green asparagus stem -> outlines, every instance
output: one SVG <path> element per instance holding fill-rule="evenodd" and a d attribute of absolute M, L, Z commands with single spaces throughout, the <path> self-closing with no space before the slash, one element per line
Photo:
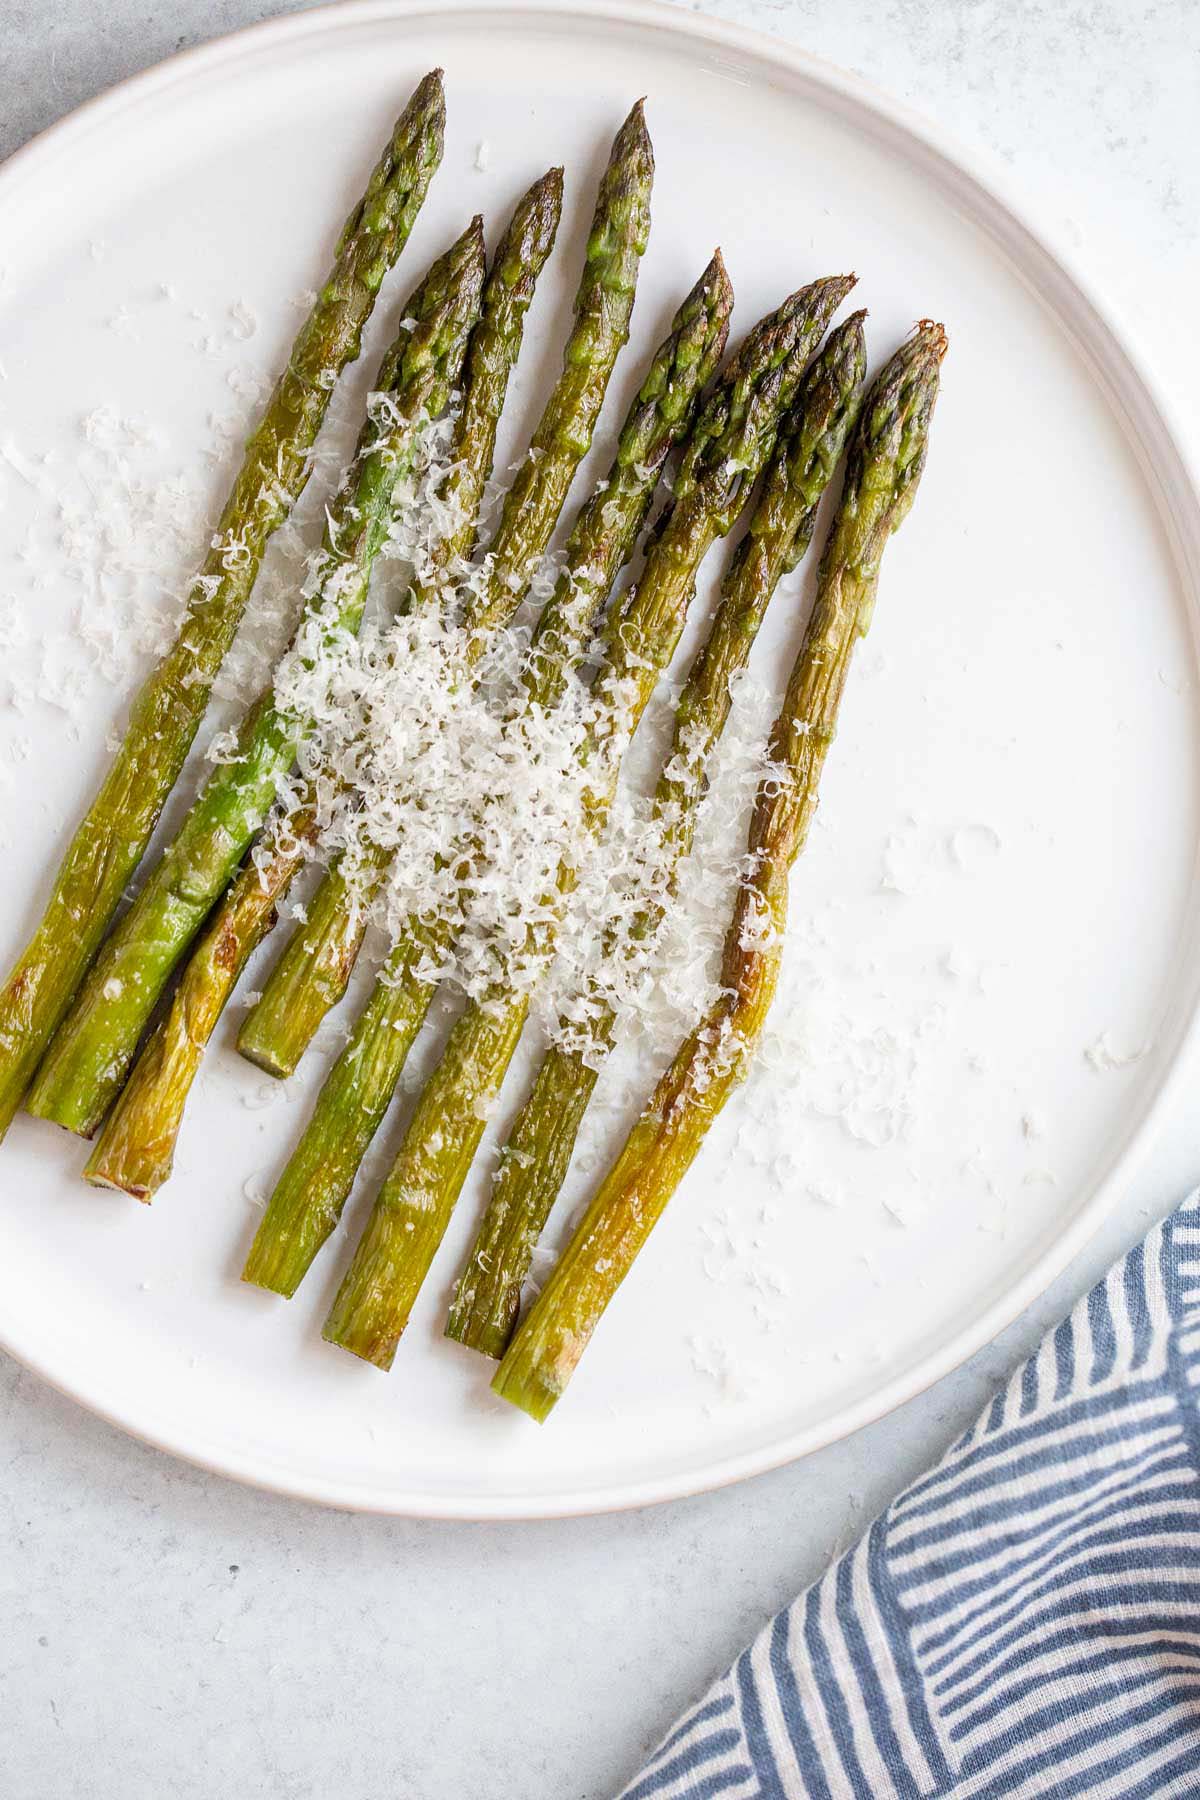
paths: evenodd
<path fill-rule="evenodd" d="M 743 669 L 777 583 L 805 556 L 814 532 L 818 504 L 838 464 L 858 410 L 867 361 L 861 311 L 836 329 L 808 371 L 780 437 L 745 534 L 727 572 L 708 638 L 693 664 L 678 703 L 674 733 L 655 792 L 654 811 L 664 830 L 665 872 L 672 887 L 679 862 L 690 850 L 705 788 L 705 768 L 728 719 L 734 678 Z M 513 1332 L 533 1252 L 567 1172 L 576 1139 L 604 1059 L 616 1036 L 616 1016 L 610 1002 L 591 996 L 588 1052 L 555 1043 L 543 1055 L 532 1089 L 505 1142 L 485 1216 L 459 1278 L 446 1328 L 450 1337 L 499 1360 Z M 648 942 L 658 930 L 664 908 L 652 901 L 637 918 L 637 935 Z"/>
<path fill-rule="evenodd" d="M 94 964 L 42 1063 L 27 1101 L 30 1112 L 90 1136 L 121 1088 L 147 1022 L 171 972 L 201 927 L 266 815 L 311 721 L 279 705 L 271 687 L 249 709 L 239 730 L 234 758 L 214 769 L 172 843 Z M 461 368 L 468 335 L 478 311 L 484 266 L 482 223 L 478 218 L 429 273 L 407 303 L 404 324 L 379 373 L 379 390 L 390 397 L 365 424 L 356 456 L 331 504 L 316 590 L 296 639 L 302 658 L 358 629 L 366 598 L 370 566 L 387 530 L 396 481 L 409 470 L 424 422 L 443 409 Z"/>
<path fill-rule="evenodd" d="M 851 448 L 845 489 L 822 560 L 815 606 L 771 739 L 773 758 L 789 771 L 789 780 L 763 786 L 756 802 L 748 840 L 756 871 L 737 893 L 724 950 L 721 998 L 700 1026 L 685 1040 L 590 1205 L 582 1222 L 539 1297 L 519 1325 L 493 1383 L 495 1392 L 542 1421 L 563 1392 L 598 1322 L 692 1161 L 711 1122 L 744 1075 L 765 1021 L 777 982 L 786 918 L 790 868 L 806 840 L 855 642 L 869 624 L 884 546 L 911 508 L 922 473 L 946 340 L 942 327 L 926 321 L 884 368 L 870 390 Z"/>
<path fill-rule="evenodd" d="M 612 467 L 578 515 L 569 541 L 564 572 L 539 621 L 530 650 L 531 692 L 547 708 L 560 698 L 570 668 L 579 661 L 615 577 L 633 550 L 669 449 L 687 434 L 702 390 L 722 357 L 733 299 L 727 277 L 718 254 L 680 308 L 667 339 L 656 353 L 623 427 Z M 244 1272 L 244 1279 L 290 1296 L 338 1221 L 362 1158 L 386 1112 L 410 1048 L 428 1009 L 434 989 L 417 974 L 436 933 L 414 921 L 398 942 L 344 1050 L 328 1074 L 309 1123 L 269 1203 Z"/>
<path fill-rule="evenodd" d="M 640 581 L 605 630 L 606 667 L 598 685 L 599 705 L 595 740 L 585 751 L 596 773 L 588 812 L 596 829 L 603 820 L 618 774 L 621 755 L 678 644 L 702 558 L 715 540 L 729 532 L 757 475 L 771 455 L 781 416 L 791 404 L 813 347 L 853 278 L 835 278 L 804 289 L 752 332 L 703 412 L 683 460 L 679 496 L 647 559 Z M 380 1193 L 324 1327 L 325 1338 L 387 1369 L 448 1220 L 527 1015 L 529 1000 L 500 992 L 469 1008 L 453 1029 L 446 1052 L 427 1083 L 395 1163 Z M 570 874 L 564 866 L 558 885 L 564 897 Z"/>
<path fill-rule="evenodd" d="M 639 101 L 618 133 L 600 186 L 562 372 L 509 492 L 488 556 L 488 578 L 467 617 L 480 652 L 491 632 L 509 621 L 516 612 L 556 526 L 578 464 L 588 450 L 616 356 L 627 339 L 639 263 L 647 242 L 653 154 Z M 293 1072 L 326 1014 L 343 997 L 365 933 L 369 903 L 385 877 L 390 857 L 380 852 L 363 860 L 351 881 L 336 861 L 315 896 L 307 920 L 292 936 L 239 1034 L 238 1048 L 252 1063 L 281 1078 Z"/>
<path fill-rule="evenodd" d="M 0 989 L 0 1138 L 10 1125 L 42 1056 L 97 950 L 179 774 L 208 703 L 213 681 L 237 630 L 270 536 L 287 516 L 308 479 L 310 452 L 324 418 L 335 377 L 354 358 L 383 278 L 402 250 L 441 157 L 444 123 L 441 71 L 434 71 L 418 85 L 338 242 L 333 268 L 294 344 L 285 370 L 251 439 L 206 559 L 193 584 L 179 638 L 136 696 L 124 742 L 62 861 L 43 918 Z"/>
<path fill-rule="evenodd" d="M 316 832 L 315 796 L 309 794 L 290 818 L 279 819 L 268 844 L 244 868 L 223 897 L 185 969 L 168 1010 L 139 1055 L 132 1074 L 108 1118 L 86 1170 L 88 1178 L 148 1201 L 169 1176 L 187 1097 L 214 1029 L 251 953 L 274 926 L 278 904 L 309 857 Z M 551 251 L 561 213 L 562 173 L 553 168 L 524 194 L 493 257 L 467 354 L 462 405 L 456 424 L 452 471 L 442 495 L 454 501 L 460 522 L 433 548 L 431 576 L 414 604 L 434 604 L 439 596 L 439 577 L 448 580 L 473 549 L 481 494 L 492 469 L 496 434 L 510 375 L 520 351 L 525 316 L 541 271 Z"/>
<path fill-rule="evenodd" d="M 202 937 L 170 1001 L 169 1008 L 144 1045 L 127 1082 L 105 1123 L 83 1173 L 93 1185 L 120 1190 L 147 1204 L 170 1175 L 187 1097 L 227 1000 L 253 952 L 274 925 L 277 907 L 307 854 L 300 844 L 315 837 L 315 817 L 305 808 L 289 818 L 287 838 L 275 845 L 261 866 L 248 857 Z"/>

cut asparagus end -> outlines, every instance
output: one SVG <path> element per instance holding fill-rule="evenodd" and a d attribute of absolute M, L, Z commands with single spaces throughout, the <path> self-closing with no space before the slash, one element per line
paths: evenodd
<path fill-rule="evenodd" d="M 354 1262 L 343 1281 L 321 1332 L 324 1340 L 385 1371 L 390 1370 L 416 1294 L 405 1282 L 395 1280 L 395 1265 L 389 1254 L 387 1220 L 371 1220 L 375 1230 L 368 1229 Z M 381 1268 L 387 1271 L 381 1280 Z"/>
<path fill-rule="evenodd" d="M 264 1044 L 258 1042 L 253 1033 L 248 1033 L 244 1024 L 237 1038 L 236 1047 L 240 1055 L 258 1069 L 280 1081 L 286 1080 L 295 1072 L 305 1047 L 283 1046 L 273 1042 Z"/>
<path fill-rule="evenodd" d="M 534 1352 L 513 1360 L 506 1356 L 491 1383 L 492 1391 L 538 1423 L 544 1423 L 560 1398 L 582 1350 L 580 1345 L 580 1351 L 570 1358 L 565 1369 L 559 1370 L 550 1358 L 542 1358 Z"/>
<path fill-rule="evenodd" d="M 304 1245 L 298 1240 L 274 1235 L 262 1244 L 257 1236 L 241 1275 L 243 1282 L 291 1299 L 311 1262 Z"/>
<path fill-rule="evenodd" d="M 117 1179 L 112 1179 L 88 1166 L 84 1169 L 84 1176 L 89 1185 L 99 1189 L 122 1193 L 146 1205 L 150 1204 L 158 1184 L 149 1185 L 140 1183 L 128 1176 Z"/>

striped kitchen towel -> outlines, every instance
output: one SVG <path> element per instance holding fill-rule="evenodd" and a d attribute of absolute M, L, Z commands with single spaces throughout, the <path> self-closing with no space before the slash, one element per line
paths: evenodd
<path fill-rule="evenodd" d="M 778 1616 L 666 1739 L 620 1800 L 928 1800 L 976 1796 L 984 1800 L 1140 1800 L 1152 1796 L 1200 1798 L 1200 1195 L 1193 1195 L 1086 1296 L 933 1469 L 901 1495 L 826 1575 Z"/>

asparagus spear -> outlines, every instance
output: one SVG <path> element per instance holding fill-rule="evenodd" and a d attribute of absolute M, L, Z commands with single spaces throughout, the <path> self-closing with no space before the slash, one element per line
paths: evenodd
<path fill-rule="evenodd" d="M 781 434 L 747 530 L 727 571 L 717 612 L 680 697 L 673 736 L 655 792 L 654 810 L 664 829 L 666 875 L 672 882 L 680 861 L 690 849 L 705 785 L 705 767 L 729 715 L 734 677 L 743 668 L 775 588 L 806 554 L 815 528 L 817 506 L 833 474 L 858 411 L 866 360 L 861 311 L 836 329 L 809 370 Z M 587 1060 L 581 1050 L 555 1043 L 543 1055 L 533 1087 L 509 1134 L 498 1167 L 488 1208 L 459 1278 L 446 1329 L 449 1336 L 499 1360 L 515 1327 L 521 1292 L 535 1246 L 562 1185 L 603 1058 L 614 1041 L 617 1020 L 612 1005 L 593 994 Z M 637 920 L 637 935 L 649 941 L 661 923 L 662 904 L 650 901 Z"/>
<path fill-rule="evenodd" d="M 701 416 L 681 470 L 683 493 L 650 553 L 640 581 L 605 632 L 606 670 L 601 678 L 595 743 L 587 751 L 595 770 L 589 811 L 594 825 L 601 823 L 617 778 L 622 747 L 635 728 L 678 644 L 703 554 L 730 530 L 755 479 L 771 453 L 781 415 L 791 403 L 814 345 L 852 281 L 840 277 L 802 290 L 752 333 Z M 529 1001 L 499 992 L 467 1010 L 453 1030 L 445 1053 L 427 1083 L 391 1171 L 382 1188 L 324 1327 L 324 1337 L 383 1368 L 388 1368 L 479 1142 L 485 1120 L 525 1021 Z M 560 894 L 570 878 L 564 866 Z"/>
<path fill-rule="evenodd" d="M 142 1050 L 124 1090 L 110 1114 L 85 1171 L 89 1178 L 148 1201 L 169 1176 L 186 1100 L 211 1035 L 251 953 L 274 925 L 277 906 L 310 854 L 317 827 L 316 795 L 308 794 L 291 817 L 278 819 L 267 847 L 247 862 L 224 896 L 185 969 L 165 1015 Z M 443 580 L 451 580 L 473 547 L 481 495 L 492 468 L 497 427 L 536 282 L 552 248 L 561 212 L 562 172 L 553 168 L 522 197 L 493 257 L 467 356 L 462 405 L 455 429 L 454 462 L 442 497 L 454 501 L 460 523 L 434 546 L 430 575 L 415 604 L 435 603 Z"/>
<path fill-rule="evenodd" d="M 565 569 L 539 622 L 529 653 L 536 700 L 549 708 L 560 696 L 570 668 L 578 660 L 615 577 L 631 553 L 671 446 L 686 434 L 701 391 L 722 356 L 732 302 L 728 280 L 718 254 L 681 307 L 626 418 L 612 468 L 580 511 L 569 540 Z M 344 1049 L 326 1078 L 313 1113 L 268 1206 L 244 1271 L 244 1279 L 290 1296 L 338 1220 L 362 1158 L 389 1105 L 407 1055 L 432 998 L 433 987 L 418 974 L 428 952 L 438 950 L 436 927 L 413 920 L 395 947 Z"/>
<path fill-rule="evenodd" d="M 272 686 L 247 711 L 238 733 L 235 756 L 214 769 L 170 846 L 96 960 L 43 1062 L 26 1102 L 31 1112 L 90 1136 L 119 1091 L 163 986 L 226 885 L 268 810 L 311 722 L 278 703 Z M 380 391 L 387 397 L 365 424 L 355 458 L 332 503 L 316 586 L 297 637 L 297 650 L 304 664 L 339 635 L 357 631 L 366 597 L 370 565 L 387 529 L 393 488 L 410 466 L 424 421 L 443 409 L 461 368 L 469 332 L 478 312 L 484 265 L 482 222 L 477 217 L 409 298 L 402 327 L 379 372 Z"/>
<path fill-rule="evenodd" d="M 616 136 L 598 196 L 561 375 L 506 499 L 488 559 L 488 580 L 470 606 L 467 622 L 480 652 L 489 633 L 513 617 L 554 530 L 577 466 L 588 449 L 615 360 L 627 338 L 639 263 L 647 240 L 654 157 L 639 101 Z M 310 905 L 309 920 L 294 933 L 266 984 L 261 1000 L 245 1019 L 237 1042 L 241 1053 L 268 1072 L 282 1077 L 292 1073 L 328 1010 L 343 997 L 365 933 L 369 900 L 383 881 L 390 858 L 378 850 L 349 877 L 338 862 L 333 865 Z"/>
<path fill-rule="evenodd" d="M 884 546 L 911 508 L 922 472 L 946 339 L 942 326 L 925 321 L 879 375 L 868 395 L 852 445 L 845 489 L 822 560 L 815 607 L 772 734 L 772 752 L 789 779 L 763 787 L 756 802 L 748 840 L 755 871 L 737 894 L 725 944 L 719 1002 L 682 1045 L 588 1208 L 587 1213 L 539 1297 L 519 1325 L 493 1383 L 495 1392 L 542 1421 L 563 1392 L 598 1322 L 702 1143 L 706 1130 L 746 1071 L 775 992 L 786 920 L 789 871 L 806 840 L 855 642 L 869 624 Z"/>
<path fill-rule="evenodd" d="M 213 681 L 237 630 L 270 535 L 283 522 L 306 483 L 314 444 L 338 373 L 359 353 L 361 333 L 385 275 L 402 250 L 441 157 L 444 123 L 441 71 L 434 71 L 420 83 L 397 123 L 362 197 L 338 239 L 333 268 L 291 350 L 289 360 L 248 446 L 203 566 L 193 582 L 180 635 L 134 701 L 126 737 L 98 793 L 66 852 L 41 921 L 0 990 L 0 1138 L 12 1121 L 35 1069 L 102 940 L 124 890 L 139 863 L 206 709 Z"/>

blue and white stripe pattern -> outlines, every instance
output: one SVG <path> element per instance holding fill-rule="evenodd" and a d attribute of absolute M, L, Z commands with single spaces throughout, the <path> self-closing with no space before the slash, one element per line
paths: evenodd
<path fill-rule="evenodd" d="M 666 1740 L 620 1800 L 967 1800 L 1148 1800 L 1152 1796 L 1200 1798 L 1200 1196 L 1194 1195 L 1087 1295 L 932 1471 L 911 1486 L 825 1576 L 772 1623 Z"/>

